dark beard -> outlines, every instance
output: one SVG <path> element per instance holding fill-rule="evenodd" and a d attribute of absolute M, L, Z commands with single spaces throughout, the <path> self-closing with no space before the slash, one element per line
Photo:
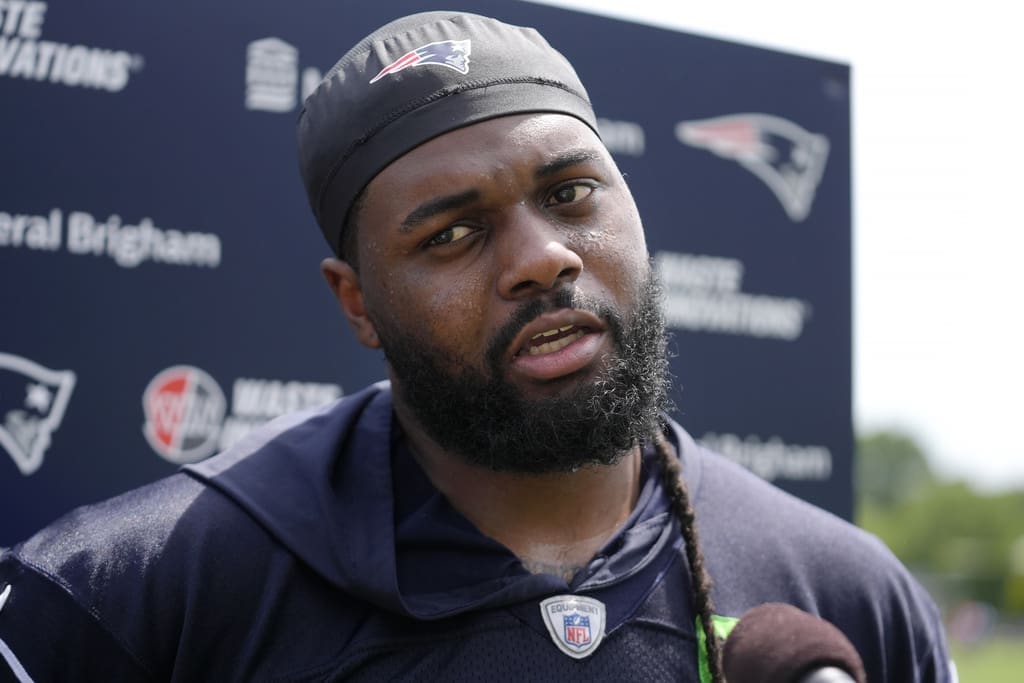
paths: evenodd
<path fill-rule="evenodd" d="M 557 291 L 554 295 L 525 303 L 490 344 L 487 355 L 490 376 L 468 367 L 452 371 L 452 362 L 412 335 L 383 329 L 374 321 L 396 381 L 395 388 L 429 436 L 441 447 L 456 454 L 469 463 L 496 471 L 532 474 L 574 471 L 587 465 L 611 465 L 657 429 L 667 402 L 669 379 L 664 321 L 660 306 L 661 287 L 652 269 L 637 295 L 634 318 L 627 329 L 619 312 L 606 302 L 584 298 L 570 286 Z M 504 352 L 522 327 L 543 312 L 568 307 L 591 311 L 606 322 L 615 348 L 597 377 L 567 395 L 529 400 L 502 378 Z"/>

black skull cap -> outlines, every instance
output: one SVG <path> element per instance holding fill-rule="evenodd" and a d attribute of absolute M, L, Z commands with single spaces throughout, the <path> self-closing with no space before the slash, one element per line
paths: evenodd
<path fill-rule="evenodd" d="M 389 164 L 422 143 L 450 131 L 493 118 L 516 114 L 550 112 L 572 115 L 597 132 L 596 119 L 586 91 L 570 63 L 534 29 L 509 25 L 492 18 L 463 12 L 435 11 L 405 16 L 377 29 L 345 54 L 307 98 L 297 126 L 299 167 L 313 213 L 334 254 L 341 255 L 342 235 L 352 206 L 368 183 Z"/>

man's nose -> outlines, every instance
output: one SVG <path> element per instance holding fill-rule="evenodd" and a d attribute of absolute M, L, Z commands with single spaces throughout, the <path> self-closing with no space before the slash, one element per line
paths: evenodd
<path fill-rule="evenodd" d="M 583 262 L 580 256 L 568 246 L 566 228 L 554 224 L 528 207 L 521 205 L 502 236 L 502 252 L 498 285 L 500 294 L 505 298 L 514 299 L 532 295 L 576 280 L 583 271 Z"/>

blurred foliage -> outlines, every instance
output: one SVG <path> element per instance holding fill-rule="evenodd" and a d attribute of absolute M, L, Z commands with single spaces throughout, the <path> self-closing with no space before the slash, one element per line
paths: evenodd
<path fill-rule="evenodd" d="M 995 638 L 972 647 L 954 646 L 952 654 L 958 670 L 960 680 L 966 683 L 1017 683 L 1021 682 L 1022 649 L 1020 640 L 1013 638 Z"/>
<path fill-rule="evenodd" d="M 995 606 L 1005 617 L 1024 616 L 1024 490 L 987 494 L 976 491 L 964 482 L 942 480 L 933 473 L 922 450 L 910 436 L 885 430 L 858 437 L 856 467 L 857 523 L 883 540 L 904 563 L 920 576 L 940 584 L 931 588 L 939 593 L 936 598 L 949 605 L 964 600 L 975 600 Z"/>
<path fill-rule="evenodd" d="M 871 433 L 857 440 L 856 491 L 860 501 L 887 508 L 912 498 L 935 483 L 935 478 L 921 449 L 909 436 L 894 432 L 885 431 Z"/>

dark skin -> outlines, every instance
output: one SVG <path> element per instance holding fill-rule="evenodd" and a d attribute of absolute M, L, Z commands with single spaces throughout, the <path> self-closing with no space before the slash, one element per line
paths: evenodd
<path fill-rule="evenodd" d="M 485 349 L 521 302 L 568 285 L 613 303 L 626 320 L 631 319 L 636 291 L 649 266 L 643 230 L 632 196 L 613 160 L 595 134 L 577 119 L 556 113 L 501 117 L 453 131 L 419 146 L 388 166 L 368 184 L 357 221 L 359 273 L 339 259 L 325 259 L 321 269 L 359 341 L 369 348 L 381 348 L 381 339 L 408 329 L 451 359 L 453 370 L 463 365 L 486 371 Z M 530 571 L 552 573 L 570 579 L 625 521 L 637 500 L 641 456 L 637 447 L 612 466 L 589 466 L 570 473 L 526 475 L 477 468 L 440 446 L 425 432 L 402 397 L 401 379 L 392 374 L 395 410 L 416 457 L 432 482 L 469 521 L 514 552 Z M 601 320 L 586 312 L 562 309 L 543 314 L 527 324 L 502 354 L 502 378 L 528 397 L 561 394 L 597 375 L 614 346 Z"/>

